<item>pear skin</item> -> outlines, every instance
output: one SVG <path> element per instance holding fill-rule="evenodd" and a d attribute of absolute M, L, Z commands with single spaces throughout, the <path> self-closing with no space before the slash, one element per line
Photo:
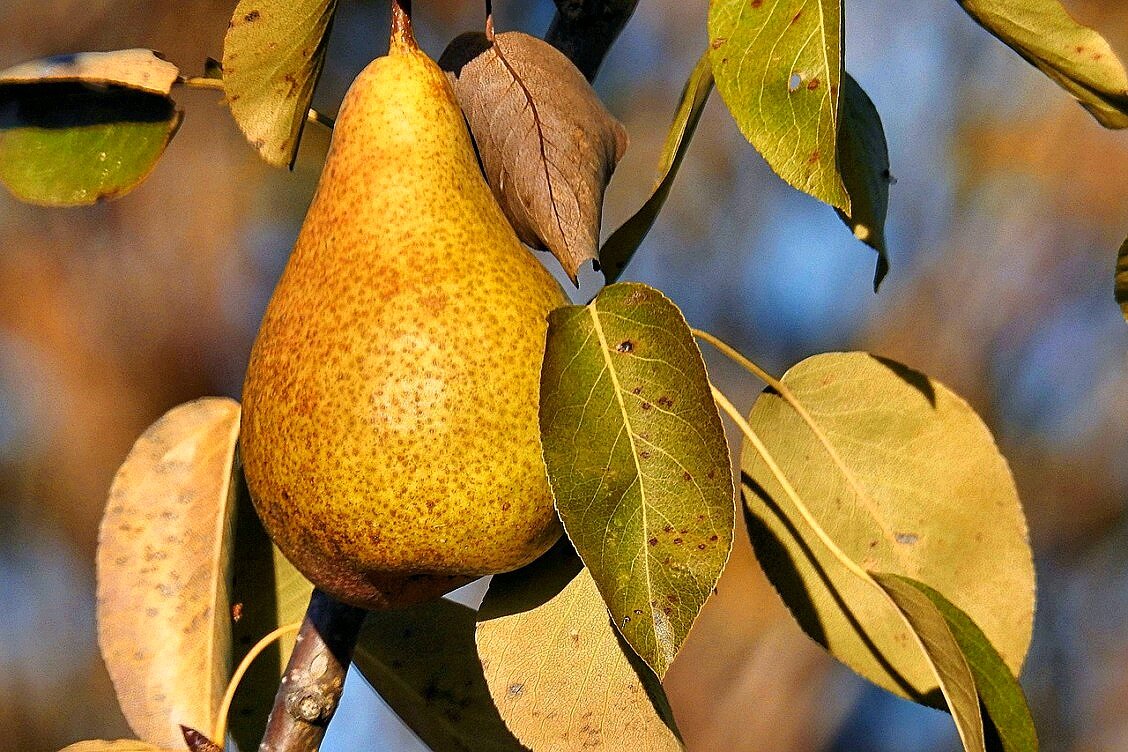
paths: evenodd
<path fill-rule="evenodd" d="M 484 181 L 454 92 L 438 66 L 416 47 L 409 29 L 394 30 L 390 54 L 374 61 L 355 79 L 342 104 L 321 179 L 288 263 L 268 307 L 252 351 L 243 392 L 241 451 L 249 489 L 264 526 L 285 555 L 316 585 L 341 601 L 370 609 L 403 606 L 442 594 L 479 576 L 517 569 L 546 551 L 561 535 L 541 454 L 537 414 L 547 312 L 567 302 L 561 287 L 519 242 Z"/>

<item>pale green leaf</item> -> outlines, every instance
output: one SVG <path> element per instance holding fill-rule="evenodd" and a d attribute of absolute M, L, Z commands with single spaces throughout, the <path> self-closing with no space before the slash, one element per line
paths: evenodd
<path fill-rule="evenodd" d="M 101 53 L 83 53 L 27 62 L 0 72 L 0 180 L 17 198 L 31 203 L 53 206 L 78 206 L 121 196 L 134 188 L 149 174 L 179 126 L 182 114 L 167 95 L 178 74 L 177 67 L 157 57 L 152 51 L 135 49 Z"/>
<path fill-rule="evenodd" d="M 651 229 L 671 190 L 676 176 L 713 87 L 713 76 L 708 54 L 704 54 L 699 60 L 686 82 L 678 108 L 661 153 L 656 184 L 651 194 L 642 207 L 608 238 L 599 252 L 600 262 L 607 284 L 617 281 L 632 257 Z"/>
<path fill-rule="evenodd" d="M 1128 239 L 1126 239 L 1119 249 L 1116 265 L 1114 287 L 1115 298 L 1121 308 L 1126 320 L 1128 320 Z"/>
<path fill-rule="evenodd" d="M 259 639 L 281 626 L 300 621 L 303 617 L 314 587 L 284 557 L 267 535 L 254 509 L 240 468 L 238 475 L 237 520 L 235 533 L 231 606 L 238 615 L 232 626 L 233 639 L 232 662 L 236 666 Z M 229 717 L 230 732 L 241 750 L 257 750 L 282 675 L 293 647 L 293 636 L 272 644 L 257 657 L 244 676 L 234 697 Z"/>
<path fill-rule="evenodd" d="M 370 613 L 358 641 L 353 660 L 365 679 L 408 726 L 435 752 L 520 752 L 524 748 L 508 730 L 491 698 L 477 653 L 474 638 L 476 614 L 472 609 L 445 599 L 437 599 L 411 608 Z"/>
<path fill-rule="evenodd" d="M 234 118 L 247 139 L 267 163 L 277 166 L 291 166 L 296 156 L 301 132 L 307 117 L 315 86 L 324 62 L 329 30 L 337 4 L 336 0 L 240 0 L 233 14 L 224 42 L 222 66 L 227 100 Z"/>
<path fill-rule="evenodd" d="M 782 381 L 819 429 L 819 436 L 775 390 L 767 390 L 754 405 L 749 420 L 807 508 L 845 556 L 863 568 L 911 577 L 941 592 L 977 623 L 1013 673 L 1018 674 L 1030 642 L 1034 603 L 1034 574 L 1025 521 L 1011 474 L 986 427 L 965 402 L 941 384 L 898 363 L 863 353 L 834 353 L 811 357 L 791 369 Z M 799 511 L 749 444 L 742 451 L 744 496 L 754 545 L 764 569 L 803 628 L 834 655 L 872 681 L 905 697 L 935 701 L 936 679 L 914 643 L 901 616 L 889 601 L 849 570 L 799 522 Z"/>
<path fill-rule="evenodd" d="M 798 189 L 844 211 L 850 211 L 850 198 L 839 171 L 837 156 L 840 84 L 842 73 L 842 9 L 840 0 L 787 0 L 779 3 L 762 0 L 711 0 L 708 21 L 710 56 L 718 90 L 743 133 L 781 178 Z"/>
<path fill-rule="evenodd" d="M 902 576 L 900 579 L 916 588 L 929 598 L 938 611 L 943 615 L 972 672 L 980 699 L 985 707 L 1005 752 L 1036 752 L 1038 745 L 1035 727 L 1022 689 L 1014 675 L 983 633 L 969 617 L 938 592 L 924 584 Z"/>
<path fill-rule="evenodd" d="M 887 145 L 880 117 L 870 98 L 848 73 L 844 73 L 844 95 L 838 145 L 838 160 L 844 182 L 851 199 L 851 209 L 849 213 L 836 208 L 836 212 L 858 239 L 872 247 L 878 255 L 874 278 L 875 293 L 889 268 L 884 227 L 887 213 L 889 187 L 892 181 Z"/>
<path fill-rule="evenodd" d="M 968 752 L 985 752 L 985 739 L 978 694 L 970 667 L 945 618 L 928 597 L 907 580 L 896 575 L 870 572 L 872 576 L 881 586 L 904 615 L 916 636 L 919 646 L 930 663 L 954 720 L 964 748 Z"/>
<path fill-rule="evenodd" d="M 239 422 L 239 405 L 230 399 L 206 398 L 175 407 L 143 433 L 114 478 L 100 530 L 97 557 L 97 618 L 99 643 L 126 721 L 142 740 L 162 747 L 182 747 L 181 724 L 210 731 L 228 678 L 231 631 L 228 616 L 231 530 L 234 523 L 235 491 L 231 473 Z"/>
<path fill-rule="evenodd" d="M 550 314 L 546 353 L 542 371 L 540 420 L 544 455 L 556 502 L 565 530 L 589 569 L 625 639 L 661 678 L 721 573 L 731 547 L 734 519 L 732 475 L 726 441 L 700 353 L 680 311 L 659 292 L 642 284 L 622 283 L 607 287 L 587 306 L 562 307 Z"/>
<path fill-rule="evenodd" d="M 1108 43 L 1099 33 L 1076 22 L 1058 0 L 958 0 L 963 9 L 978 23 L 1071 94 L 1104 126 L 1110 128 L 1128 128 L 1128 73 Z"/>
<path fill-rule="evenodd" d="M 562 541 L 547 554 L 523 570 L 494 577 L 478 615 L 477 646 L 489 690 L 500 714 L 518 739 L 535 751 L 567 752 L 591 749 L 680 750 L 681 746 L 667 700 L 656 677 L 626 646 L 613 626 L 596 584 L 566 541 Z"/>

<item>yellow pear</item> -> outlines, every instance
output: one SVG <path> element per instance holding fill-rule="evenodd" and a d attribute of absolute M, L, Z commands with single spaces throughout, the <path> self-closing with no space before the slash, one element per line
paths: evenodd
<path fill-rule="evenodd" d="M 375 60 L 355 79 L 342 104 L 321 179 L 287 266 L 271 300 L 252 351 L 243 394 L 241 452 L 251 496 L 267 530 L 285 555 L 315 584 L 338 599 L 366 608 L 395 607 L 434 597 L 481 575 L 516 569 L 544 553 L 561 534 L 541 456 L 537 411 L 547 312 L 567 302 L 561 288 L 517 238 L 485 183 L 453 89 L 435 63 L 417 48 L 405 15 L 396 13 L 389 55 Z"/>

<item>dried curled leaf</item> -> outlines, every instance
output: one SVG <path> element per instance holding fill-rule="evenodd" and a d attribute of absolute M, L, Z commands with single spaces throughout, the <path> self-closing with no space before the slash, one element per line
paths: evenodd
<path fill-rule="evenodd" d="M 0 83 L 76 82 L 93 85 L 116 86 L 159 95 L 168 95 L 179 74 L 177 66 L 148 49 L 127 49 L 109 52 L 88 52 L 55 56 L 21 63 L 0 73 Z"/>
<path fill-rule="evenodd" d="M 132 729 L 146 742 L 169 748 L 182 748 L 181 724 L 210 730 L 228 678 L 231 634 L 227 613 L 231 531 L 234 520 L 232 470 L 240 414 L 239 405 L 230 399 L 206 398 L 178 406 L 157 421 L 140 437 L 114 479 L 100 530 L 97 557 L 97 617 L 100 646 L 123 712 Z"/>
<path fill-rule="evenodd" d="M 523 243 L 552 252 L 575 284 L 579 267 L 590 259 L 598 269 L 598 248 L 604 190 L 628 143 L 625 129 L 604 107 L 586 79 L 564 55 L 544 41 L 522 33 L 508 32 L 497 35 L 491 43 L 483 33 L 466 33 L 453 40 L 439 60 L 440 67 L 448 71 L 477 146 L 486 177 L 498 201 Z"/>

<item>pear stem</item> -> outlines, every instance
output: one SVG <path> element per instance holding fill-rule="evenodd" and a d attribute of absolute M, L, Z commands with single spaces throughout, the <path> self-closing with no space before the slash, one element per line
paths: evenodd
<path fill-rule="evenodd" d="M 296 640 L 294 649 L 278 689 L 259 752 L 310 752 L 319 748 L 327 726 L 338 706 L 342 692 L 346 673 L 366 614 L 365 610 L 339 602 L 319 589 L 314 589 Z"/>
<path fill-rule="evenodd" d="M 396 53 L 419 49 L 414 35 L 411 17 L 411 0 L 391 0 L 391 28 L 390 51 Z"/>

